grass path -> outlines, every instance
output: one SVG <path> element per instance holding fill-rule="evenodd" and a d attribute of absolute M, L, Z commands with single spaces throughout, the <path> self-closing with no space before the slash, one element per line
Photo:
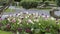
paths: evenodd
<path fill-rule="evenodd" d="M 14 34 L 11 32 L 1 31 L 0 29 L 0 34 Z"/>

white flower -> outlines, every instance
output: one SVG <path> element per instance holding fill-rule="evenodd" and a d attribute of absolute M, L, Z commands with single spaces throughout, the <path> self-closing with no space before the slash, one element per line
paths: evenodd
<path fill-rule="evenodd" d="M 38 24 L 41 25 L 41 23 Z"/>
<path fill-rule="evenodd" d="M 8 15 L 11 17 L 12 17 L 12 15 Z"/>
<path fill-rule="evenodd" d="M 38 16 L 39 15 L 36 11 L 36 16 Z"/>
<path fill-rule="evenodd" d="M 30 13 L 29 16 L 31 15 Z"/>
<path fill-rule="evenodd" d="M 25 18 L 28 18 L 28 16 L 25 16 Z"/>
<path fill-rule="evenodd" d="M 35 28 L 31 28 L 31 31 L 35 30 L 33 29 Z"/>
<path fill-rule="evenodd" d="M 28 14 L 28 12 L 25 13 Z"/>
<path fill-rule="evenodd" d="M 28 23 L 27 24 L 28 26 Z"/>
<path fill-rule="evenodd" d="M 42 17 L 45 18 L 44 14 Z"/>
<path fill-rule="evenodd" d="M 9 17 L 7 20 L 10 21 Z"/>
<path fill-rule="evenodd" d="M 50 16 L 47 16 L 48 19 Z"/>
<path fill-rule="evenodd" d="M 38 19 L 34 19 L 35 22 L 39 22 L 39 20 Z"/>
<path fill-rule="evenodd" d="M 35 13 L 32 14 L 35 15 Z"/>
<path fill-rule="evenodd" d="M 17 33 L 18 34 L 19 34 L 18 30 Z"/>
<path fill-rule="evenodd" d="M 16 24 L 20 24 L 22 22 L 21 19 L 18 19 L 19 22 Z"/>
<path fill-rule="evenodd" d="M 55 20 L 55 18 L 51 17 L 51 20 Z"/>
<path fill-rule="evenodd" d="M 28 19 L 28 23 L 30 23 L 34 24 L 32 20 L 30 19 Z"/>
<path fill-rule="evenodd" d="M 19 19 L 17 20 L 21 23 L 22 22 L 21 19 Z"/>
<path fill-rule="evenodd" d="M 24 12 L 20 12 L 20 15 L 24 14 L 22 13 Z"/>
<path fill-rule="evenodd" d="M 57 23 L 58 25 L 60 24 L 58 23 Z"/>

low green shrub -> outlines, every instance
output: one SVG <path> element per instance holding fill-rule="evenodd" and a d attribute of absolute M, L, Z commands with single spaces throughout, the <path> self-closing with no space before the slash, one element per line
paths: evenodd
<path fill-rule="evenodd" d="M 58 6 L 60 7 L 60 0 L 56 0 Z"/>
<path fill-rule="evenodd" d="M 38 2 L 34 1 L 22 1 L 21 4 L 22 7 L 27 9 L 32 8 L 36 8 L 38 4 Z"/>

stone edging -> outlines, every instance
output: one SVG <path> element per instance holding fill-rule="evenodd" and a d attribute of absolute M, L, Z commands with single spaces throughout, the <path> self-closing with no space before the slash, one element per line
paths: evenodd
<path fill-rule="evenodd" d="M 60 19 L 60 16 L 55 15 L 54 11 L 55 12 L 60 10 L 54 9 L 50 11 L 50 16 L 52 16 L 52 17 Z"/>

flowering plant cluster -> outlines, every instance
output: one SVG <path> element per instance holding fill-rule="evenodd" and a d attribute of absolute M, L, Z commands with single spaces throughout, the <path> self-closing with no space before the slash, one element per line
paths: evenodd
<path fill-rule="evenodd" d="M 40 15 L 38 13 L 28 14 L 28 12 L 24 13 L 20 12 L 21 13 L 11 16 L 12 15 L 9 16 L 3 20 L 2 19 L 0 16 L 0 30 L 9 31 L 16 32 L 18 34 L 18 33 L 23 34 L 59 34 L 60 32 L 60 20 L 58 19 L 56 19 L 52 17 L 45 15 L 44 17 L 44 14 Z"/>

